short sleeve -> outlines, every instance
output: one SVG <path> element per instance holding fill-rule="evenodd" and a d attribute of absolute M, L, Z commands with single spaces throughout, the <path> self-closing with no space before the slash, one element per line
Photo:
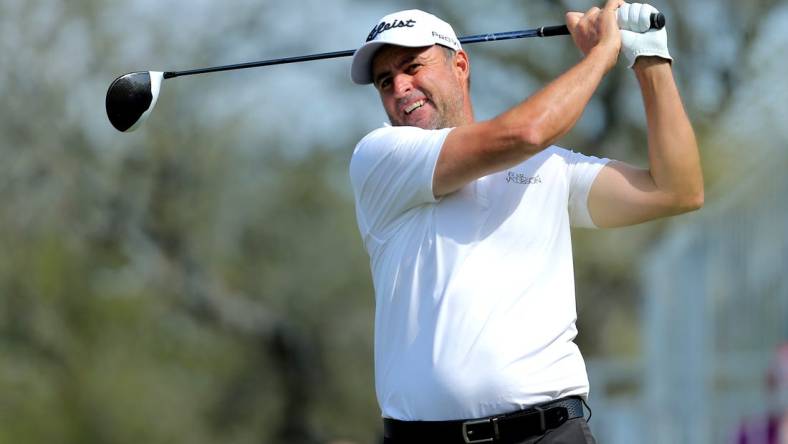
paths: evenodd
<path fill-rule="evenodd" d="M 392 222 L 409 210 L 417 206 L 436 202 L 432 188 L 434 171 L 442 145 L 451 128 L 436 130 L 426 130 L 414 127 L 384 127 L 370 133 L 357 144 L 350 162 L 350 176 L 356 202 L 356 212 L 362 236 L 372 235 L 380 236 Z"/>
<path fill-rule="evenodd" d="M 591 218 L 588 206 L 588 198 L 590 190 L 598 174 L 601 170 L 610 160 L 606 158 L 600 158 L 569 151 L 567 156 L 569 187 L 569 199 L 568 206 L 570 219 L 570 223 L 573 227 L 592 228 L 597 228 Z"/>

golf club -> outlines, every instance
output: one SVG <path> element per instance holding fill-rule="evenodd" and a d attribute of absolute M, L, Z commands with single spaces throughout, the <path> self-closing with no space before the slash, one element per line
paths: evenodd
<path fill-rule="evenodd" d="M 356 50 L 340 51 L 236 64 L 180 71 L 141 71 L 124 74 L 113 81 L 108 89 L 106 99 L 106 111 L 111 124 L 120 132 L 129 132 L 135 130 L 147 119 L 156 103 L 161 90 L 162 80 L 183 76 L 206 73 L 251 68 L 324 59 L 352 56 Z M 567 25 L 556 25 L 524 30 L 498 33 L 474 35 L 458 38 L 461 44 L 524 38 L 569 35 Z M 662 29 L 665 24 L 665 16 L 659 12 L 651 15 L 650 29 Z"/>

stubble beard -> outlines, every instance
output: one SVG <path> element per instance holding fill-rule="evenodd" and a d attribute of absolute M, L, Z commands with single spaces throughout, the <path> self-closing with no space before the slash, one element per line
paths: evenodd
<path fill-rule="evenodd" d="M 437 112 L 432 119 L 433 126 L 428 129 L 441 129 L 459 126 L 461 124 L 462 110 L 462 96 L 458 94 L 450 96 L 448 100 L 443 108 L 442 112 Z"/>

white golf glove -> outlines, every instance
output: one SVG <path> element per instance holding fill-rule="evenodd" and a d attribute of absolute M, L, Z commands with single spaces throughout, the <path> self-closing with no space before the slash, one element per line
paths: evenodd
<path fill-rule="evenodd" d="M 637 3 L 624 3 L 617 11 L 618 25 L 621 30 L 622 50 L 629 62 L 628 68 L 632 68 L 638 56 L 657 56 L 668 60 L 672 60 L 667 48 L 667 35 L 665 27 L 659 30 L 654 29 L 650 30 L 650 17 L 652 13 L 658 13 L 657 9 L 650 5 Z"/>

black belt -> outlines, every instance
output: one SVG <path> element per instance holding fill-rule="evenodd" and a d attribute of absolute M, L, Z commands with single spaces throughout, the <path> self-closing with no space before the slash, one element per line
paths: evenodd
<path fill-rule="evenodd" d="M 397 442 L 416 443 L 439 443 L 443 444 L 458 443 L 489 443 L 521 440 L 540 435 L 549 430 L 557 428 L 568 420 L 584 416 L 583 403 L 579 397 L 569 397 L 532 407 L 528 409 L 506 414 L 479 419 L 443 421 L 401 421 L 384 417 L 384 436 Z"/>

